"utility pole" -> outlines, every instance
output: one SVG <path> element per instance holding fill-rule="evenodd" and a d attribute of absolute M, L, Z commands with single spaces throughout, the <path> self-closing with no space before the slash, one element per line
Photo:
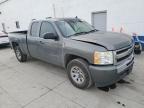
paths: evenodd
<path fill-rule="evenodd" d="M 53 4 L 53 10 L 54 18 L 56 18 L 56 13 L 55 8 L 55 4 Z"/>

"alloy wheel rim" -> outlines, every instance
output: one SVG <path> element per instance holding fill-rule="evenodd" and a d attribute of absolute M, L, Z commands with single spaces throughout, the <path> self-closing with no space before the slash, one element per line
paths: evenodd
<path fill-rule="evenodd" d="M 16 49 L 16 54 L 18 59 L 20 60 L 21 58 L 21 54 L 19 50 L 20 49 Z"/>
<path fill-rule="evenodd" d="M 85 80 L 84 71 L 83 73 L 82 69 L 77 66 L 73 66 L 71 69 L 70 73 L 71 75 L 72 80 L 76 83 L 78 84 L 82 84 Z"/>

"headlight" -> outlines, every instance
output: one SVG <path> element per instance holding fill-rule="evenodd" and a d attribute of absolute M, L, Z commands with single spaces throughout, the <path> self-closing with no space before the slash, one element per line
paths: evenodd
<path fill-rule="evenodd" d="M 103 52 L 99 52 L 95 51 L 94 54 L 94 64 L 102 65 L 106 65 L 113 64 L 113 60 L 114 62 L 113 57 L 113 52 L 111 51 Z"/>

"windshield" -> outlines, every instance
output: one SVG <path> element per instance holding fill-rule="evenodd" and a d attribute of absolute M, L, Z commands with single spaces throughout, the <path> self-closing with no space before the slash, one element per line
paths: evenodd
<path fill-rule="evenodd" d="M 57 21 L 56 24 L 60 30 L 62 34 L 66 37 L 77 35 L 83 34 L 84 33 L 88 33 L 96 30 L 91 26 L 91 25 L 84 21 L 82 21 L 78 19 L 72 19 L 74 20 L 62 21 Z"/>

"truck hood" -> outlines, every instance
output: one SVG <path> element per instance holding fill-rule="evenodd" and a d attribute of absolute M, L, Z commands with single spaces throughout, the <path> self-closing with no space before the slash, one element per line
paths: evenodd
<path fill-rule="evenodd" d="M 103 32 L 100 31 L 92 33 L 81 35 L 71 37 L 72 40 L 80 41 L 88 43 L 94 44 L 105 47 L 107 50 L 115 50 L 123 48 L 132 44 L 132 40 L 130 36 L 125 34 L 120 33 L 108 32 Z"/>

